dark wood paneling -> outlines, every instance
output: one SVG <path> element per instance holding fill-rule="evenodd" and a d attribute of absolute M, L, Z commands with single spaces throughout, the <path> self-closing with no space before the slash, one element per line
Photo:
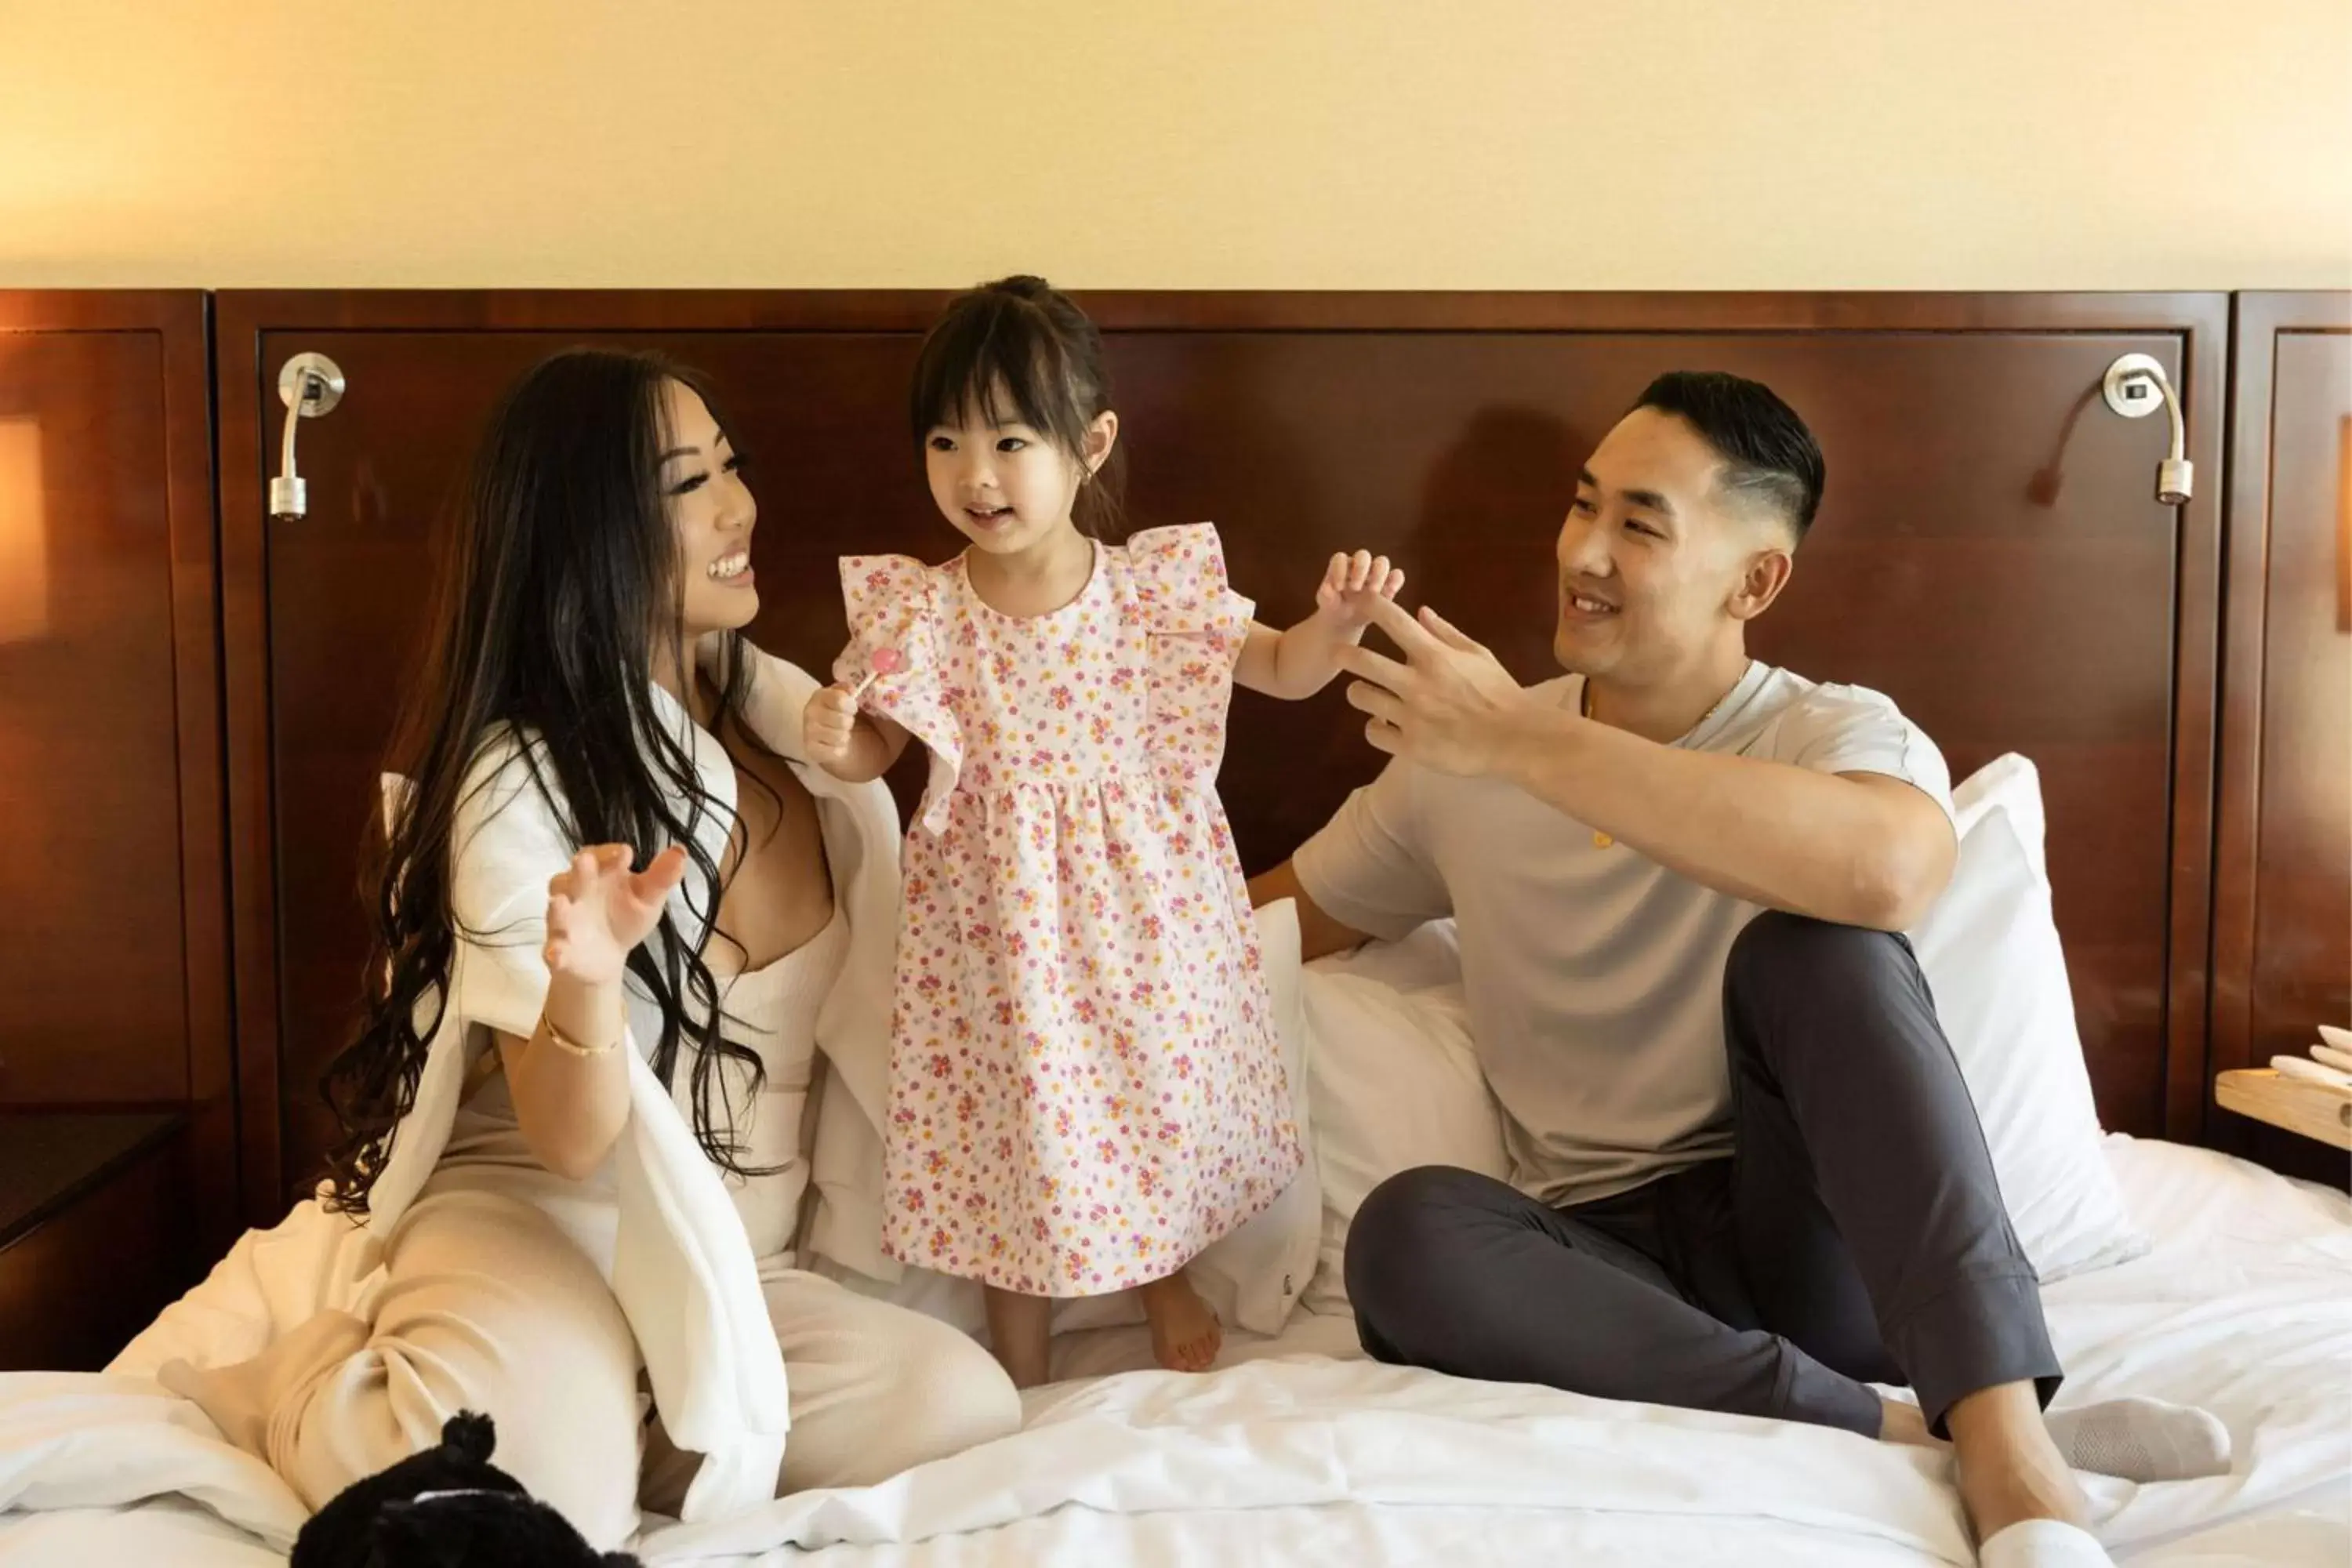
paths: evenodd
<path fill-rule="evenodd" d="M 2224 721 L 2215 900 L 2213 1070 L 2264 1065 L 2273 1054 L 2304 1052 L 2320 1021 L 2352 1026 L 2352 293 L 2240 295 L 2235 326 Z M 2234 1142 L 2271 1162 L 2345 1181 L 2342 1156 L 2286 1134 L 2215 1113 Z"/>
<path fill-rule="evenodd" d="M 0 812 L 9 826 L 12 852 L 0 859 L 0 901 L 14 913 L 0 957 L 0 995 L 5 995 L 0 1089 L 10 1103 L 184 1098 L 188 1088 L 176 777 L 172 585 L 160 342 L 153 331 L 17 331 L 0 337 L 0 542 L 10 555 L 0 588 Z"/>
<path fill-rule="evenodd" d="M 234 1212 L 235 1160 L 206 306 L 198 293 L 0 293 L 0 811 L 12 847 L 0 868 L 0 901 L 13 912 L 0 943 L 0 1105 L 191 1103 L 204 1233 L 224 1244 Z"/>
<path fill-rule="evenodd" d="M 1110 332 L 1139 525 L 1212 517 L 1224 526 L 1236 581 L 1277 623 L 1305 611 L 1320 557 L 1344 544 L 1387 549 L 1405 562 L 1423 597 L 1489 640 L 1526 677 L 1548 674 L 1551 541 L 1580 461 L 1649 376 L 1673 365 L 1715 365 L 1764 377 L 1807 414 L 1830 454 L 1830 499 L 1787 600 L 1760 628 L 1759 652 L 1817 676 L 1885 689 L 1927 724 L 1961 773 L 2010 748 L 2040 763 L 2050 798 L 2053 872 L 2093 1072 L 2109 1123 L 2139 1132 L 2176 1130 L 2203 1095 L 2224 300 L 2215 296 L 1685 296 L 1094 295 L 1084 301 Z M 957 543 L 930 513 L 900 421 L 906 371 L 939 295 L 226 295 L 220 300 L 225 591 L 243 1077 L 254 1103 L 283 1096 L 284 1126 L 253 1129 L 251 1209 L 271 1215 L 317 1151 L 316 1071 L 347 1026 L 362 960 L 353 858 L 431 566 L 428 541 L 484 415 L 507 380 L 550 350 L 594 336 L 664 348 L 713 374 L 753 457 L 764 644 L 822 670 L 843 635 L 834 557 L 853 550 L 900 549 L 939 558 Z M 1253 868 L 1282 857 L 1378 762 L 1336 689 L 1300 708 L 1241 696 L 1223 790 Z M 2152 500 L 2160 431 L 2084 403 L 2114 354 L 2138 349 L 2162 357 L 2183 385 L 2206 493 L 2182 510 Z M 285 355 L 310 347 L 333 353 L 352 377 L 344 405 L 302 435 L 312 516 L 280 525 L 261 517 L 279 408 L 269 387 Z"/>

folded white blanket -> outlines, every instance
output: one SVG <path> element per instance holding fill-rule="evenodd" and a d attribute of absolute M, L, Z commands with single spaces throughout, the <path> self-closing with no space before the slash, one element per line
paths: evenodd
<path fill-rule="evenodd" d="M 280 1550 L 289 1548 L 309 1512 L 289 1485 L 261 1461 L 226 1442 L 202 1411 L 147 1378 L 102 1374 L 27 1373 L 0 1376 L 0 1513 L 118 1507 L 162 1497 L 183 1495 Z"/>

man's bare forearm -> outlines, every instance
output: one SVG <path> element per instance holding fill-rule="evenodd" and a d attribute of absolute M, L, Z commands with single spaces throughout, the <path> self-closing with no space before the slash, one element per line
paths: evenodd
<path fill-rule="evenodd" d="M 1514 711 L 1497 753 L 1496 773 L 1562 813 L 1702 885 L 1767 907 L 1873 929 L 1901 930 L 1916 922 L 1949 879 L 1955 848 L 1948 821 L 1928 795 L 1889 776 L 1831 774 L 1784 763 L 1677 749 L 1547 706 L 1528 702 Z"/>

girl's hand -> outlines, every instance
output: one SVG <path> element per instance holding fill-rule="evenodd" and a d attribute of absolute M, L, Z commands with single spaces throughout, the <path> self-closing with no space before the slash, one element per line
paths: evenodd
<path fill-rule="evenodd" d="M 1353 642 L 1371 622 L 1375 604 L 1394 598 L 1405 583 L 1403 571 L 1392 568 L 1386 555 L 1376 556 L 1360 550 L 1351 554 L 1334 554 L 1317 593 L 1318 616 L 1339 636 Z"/>
<path fill-rule="evenodd" d="M 835 684 L 813 695 L 804 708 L 803 744 L 812 761 L 829 769 L 841 767 L 850 756 L 859 708 L 846 688 Z"/>
<path fill-rule="evenodd" d="M 632 873 L 633 850 L 618 844 L 583 848 L 565 871 L 550 879 L 543 955 L 552 975 L 590 986 L 614 986 L 620 983 L 627 955 L 656 928 L 667 897 L 679 885 L 688 862 L 685 849 L 675 845 L 664 850 L 641 872 Z"/>

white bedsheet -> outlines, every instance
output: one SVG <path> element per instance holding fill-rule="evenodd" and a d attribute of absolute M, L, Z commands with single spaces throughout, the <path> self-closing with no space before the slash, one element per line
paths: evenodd
<path fill-rule="evenodd" d="M 871 1489 L 796 1496 L 723 1523 L 654 1528 L 639 1544 L 650 1563 L 840 1568 L 1292 1563 L 1370 1568 L 1459 1559 L 1466 1543 L 1490 1562 L 1919 1563 L 1971 1560 L 1942 1458 L 1817 1429 L 1461 1382 L 1360 1360 L 1346 1321 L 1300 1317 L 1275 1342 L 1235 1340 L 1225 1370 L 1199 1379 L 1146 1372 L 1065 1384 L 1033 1396 L 1023 1433 Z M 2074 1402 L 2134 1392 L 2206 1405 L 2231 1426 L 2239 1462 L 2224 1479 L 2143 1488 L 2093 1479 L 2100 1532 L 2122 1563 L 2174 1568 L 2239 1563 L 2336 1568 L 2352 1559 L 2352 1205 L 2210 1152 L 2115 1138 L 2108 1152 L 2156 1249 L 2135 1263 L 2064 1281 L 2046 1293 Z M 277 1478 L 218 1440 L 202 1416 L 142 1375 L 171 1354 L 234 1360 L 332 1273 L 310 1239 L 247 1240 L 205 1288 L 134 1343 L 111 1377 L 41 1374 L 0 1378 L 0 1511 L 4 1568 L 134 1562 L 244 1568 L 278 1563 L 301 1511 Z M 1065 1373 L 1114 1369 L 1141 1354 L 1136 1331 L 1106 1331 L 1064 1346 Z"/>

